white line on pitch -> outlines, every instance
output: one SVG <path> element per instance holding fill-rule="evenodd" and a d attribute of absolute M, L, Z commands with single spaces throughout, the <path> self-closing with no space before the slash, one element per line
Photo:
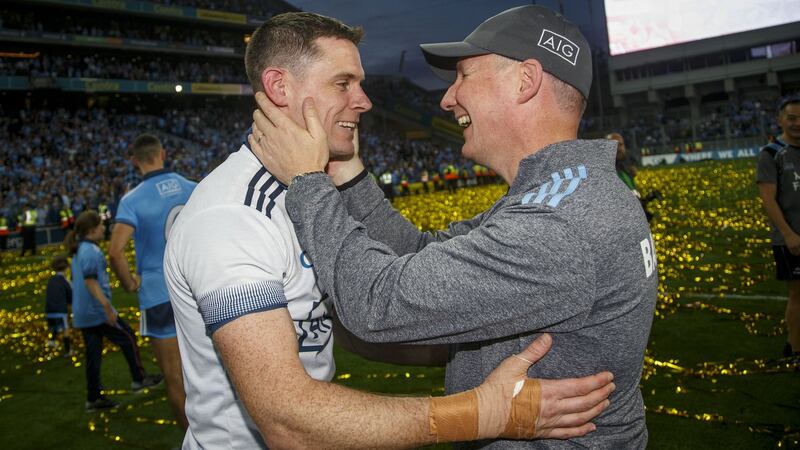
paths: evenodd
<path fill-rule="evenodd" d="M 678 293 L 685 298 L 704 298 L 711 299 L 709 298 L 729 299 L 756 300 L 787 301 L 787 297 L 777 296 L 772 296 L 752 294 L 748 295 L 734 294 L 723 294 L 691 293 L 687 292 L 685 293 Z"/>

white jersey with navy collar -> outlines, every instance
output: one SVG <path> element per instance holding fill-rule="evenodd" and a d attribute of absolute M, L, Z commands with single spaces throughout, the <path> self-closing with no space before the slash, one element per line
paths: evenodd
<path fill-rule="evenodd" d="M 212 333 L 232 320 L 250 313 L 285 307 L 293 319 L 300 350 L 299 357 L 309 375 L 316 380 L 330 381 L 335 371 L 332 349 L 333 339 L 329 300 L 322 297 L 310 262 L 301 249 L 284 205 L 285 187 L 266 170 L 248 148 L 244 145 L 198 184 L 171 230 L 165 254 L 164 269 L 175 316 L 187 397 L 186 412 L 190 425 L 184 441 L 184 448 L 257 448 L 266 446 L 237 396 L 211 340 Z"/>

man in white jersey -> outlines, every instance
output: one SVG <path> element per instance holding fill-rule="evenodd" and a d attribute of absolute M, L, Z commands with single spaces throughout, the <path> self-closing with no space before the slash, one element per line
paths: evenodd
<path fill-rule="evenodd" d="M 208 448 L 322 447 L 327 448 L 406 448 L 441 442 L 497 438 L 528 439 L 544 437 L 563 438 L 582 435 L 595 429 L 589 421 L 607 407 L 607 397 L 614 387 L 609 373 L 562 381 L 527 379 L 526 369 L 549 349 L 549 337 L 539 340 L 519 354 L 504 360 L 480 387 L 454 396 L 430 398 L 390 397 L 367 394 L 329 383 L 335 371 L 332 350 L 331 302 L 318 290 L 312 264 L 303 252 L 284 206 L 285 188 L 261 164 L 245 144 L 199 184 L 171 230 L 165 254 L 164 269 L 174 311 L 184 373 L 189 426 L 183 445 L 185 449 Z M 327 127 L 331 155 L 342 160 L 354 155 L 354 134 L 360 115 L 372 107 L 360 86 L 364 76 L 356 46 L 362 33 L 334 19 L 308 13 L 290 13 L 273 17 L 252 34 L 245 58 L 248 75 L 255 91 L 263 91 L 294 120 L 301 121 L 304 99 L 313 96 Z"/>

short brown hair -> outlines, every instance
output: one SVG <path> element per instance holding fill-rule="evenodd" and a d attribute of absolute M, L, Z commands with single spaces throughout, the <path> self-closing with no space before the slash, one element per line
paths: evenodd
<path fill-rule="evenodd" d="M 75 230 L 80 238 L 85 238 L 86 235 L 100 224 L 102 220 L 97 212 L 93 210 L 87 210 L 79 214 L 75 223 Z"/>
<path fill-rule="evenodd" d="M 70 255 L 74 255 L 77 251 L 80 240 L 85 238 L 88 233 L 102 223 L 102 221 L 98 213 L 93 210 L 87 210 L 78 215 L 75 224 L 75 228 L 68 233 L 64 240 L 64 242 L 69 251 Z"/>
<path fill-rule="evenodd" d="M 68 266 L 67 257 L 63 255 L 57 255 L 52 258 L 50 266 L 53 271 L 60 272 L 65 270 Z"/>
<path fill-rule="evenodd" d="M 784 99 L 780 102 L 779 108 L 778 110 L 780 115 L 784 113 L 787 106 L 796 104 L 800 104 L 800 96 L 791 96 Z"/>
<path fill-rule="evenodd" d="M 305 66 L 319 56 L 319 50 L 315 43 L 318 38 L 329 37 L 349 40 L 358 46 L 364 32 L 361 27 L 351 27 L 334 18 L 306 12 L 290 12 L 275 16 L 263 23 L 252 35 L 245 52 L 245 66 L 247 75 L 254 92 L 262 91 L 261 74 L 267 67 L 274 66 L 285 67 L 298 77 L 302 77 Z"/>
<path fill-rule="evenodd" d="M 137 161 L 150 163 L 155 162 L 163 148 L 161 141 L 154 135 L 145 133 L 137 136 L 132 145 L 131 150 L 131 156 Z"/>

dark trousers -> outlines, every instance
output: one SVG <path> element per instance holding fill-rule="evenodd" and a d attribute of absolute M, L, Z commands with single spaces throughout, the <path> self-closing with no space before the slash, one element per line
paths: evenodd
<path fill-rule="evenodd" d="M 21 250 L 20 256 L 24 256 L 29 249 L 32 256 L 36 254 L 36 227 L 32 227 L 24 226 L 21 231 L 23 242 L 22 252 Z"/>
<path fill-rule="evenodd" d="M 92 402 L 98 399 L 102 388 L 100 378 L 103 341 L 104 337 L 120 347 L 128 364 L 132 378 L 135 382 L 141 382 L 146 374 L 142 365 L 134 332 L 127 323 L 118 317 L 117 322 L 118 327 L 112 327 L 106 323 L 93 327 L 81 328 L 86 347 L 86 373 L 88 393 L 88 401 Z"/>

